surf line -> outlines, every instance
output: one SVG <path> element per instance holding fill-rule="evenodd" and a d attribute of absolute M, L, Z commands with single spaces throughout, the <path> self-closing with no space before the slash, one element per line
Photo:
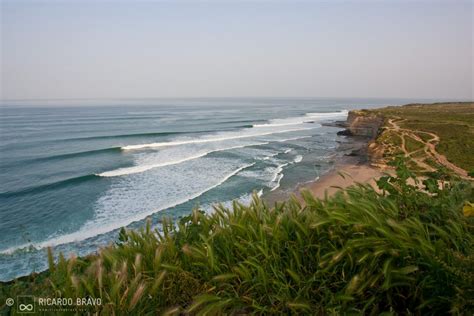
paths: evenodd
<path fill-rule="evenodd" d="M 211 153 L 228 150 L 248 147 L 253 146 L 266 145 L 270 143 L 266 142 L 260 142 L 258 143 L 254 143 L 234 146 L 217 149 L 212 150 L 204 152 L 199 154 L 176 160 L 154 164 L 148 165 L 121 168 L 114 170 L 103 172 L 95 175 L 102 177 L 113 177 L 127 175 L 136 173 L 140 173 L 151 169 L 173 165 L 179 164 L 188 161 L 206 156 Z"/>
<path fill-rule="evenodd" d="M 223 137 L 215 138 L 195 139 L 191 140 L 177 141 L 165 142 L 153 143 L 137 145 L 130 145 L 121 147 L 122 150 L 136 150 L 148 148 L 155 148 L 171 146 L 176 146 L 190 144 L 204 143 L 222 141 L 229 140 L 246 138 L 262 136 L 274 134 L 290 132 L 306 130 L 317 128 L 318 127 L 310 127 L 308 128 L 301 128 L 284 130 L 280 131 L 276 131 L 261 133 L 245 135 L 239 135 Z"/>
<path fill-rule="evenodd" d="M 197 193 L 156 209 L 145 212 L 112 224 L 104 225 L 100 222 L 92 222 L 86 223 L 78 231 L 64 235 L 59 236 L 48 240 L 37 243 L 31 243 L 5 249 L 0 251 L 0 254 L 5 255 L 10 255 L 18 250 L 27 249 L 32 247 L 36 250 L 42 249 L 48 247 L 56 246 L 80 241 L 100 235 L 105 234 L 120 228 L 125 227 L 134 222 L 140 221 L 153 214 L 185 203 L 201 196 L 207 192 L 221 185 L 240 172 L 255 165 L 255 162 L 240 167 L 228 174 L 215 184 Z M 91 225 L 96 225 L 99 227 L 91 227 Z"/>

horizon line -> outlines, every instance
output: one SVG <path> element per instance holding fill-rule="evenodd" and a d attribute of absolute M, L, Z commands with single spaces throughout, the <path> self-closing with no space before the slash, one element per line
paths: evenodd
<path fill-rule="evenodd" d="M 375 96 L 194 96 L 190 97 L 88 97 L 80 98 L 82 97 L 66 98 L 14 98 L 0 99 L 0 102 L 9 101 L 87 101 L 116 100 L 167 100 L 186 99 L 190 100 L 203 99 L 401 99 L 399 100 L 408 99 L 445 100 L 462 101 L 469 102 L 474 101 L 474 98 L 468 99 L 469 98 L 446 97 L 395 97 L 391 96 L 387 97 Z"/>

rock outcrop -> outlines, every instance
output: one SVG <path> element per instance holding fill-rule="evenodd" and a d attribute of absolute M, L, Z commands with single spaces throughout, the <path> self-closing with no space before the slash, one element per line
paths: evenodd
<path fill-rule="evenodd" d="M 348 135 L 370 137 L 368 138 L 373 139 L 377 137 L 379 130 L 382 126 L 384 121 L 382 116 L 376 114 L 368 111 L 360 110 L 355 110 L 349 112 L 347 120 L 347 131 L 342 131 L 341 135 Z"/>
<path fill-rule="evenodd" d="M 384 119 L 381 115 L 365 110 L 355 110 L 349 112 L 347 120 L 345 124 L 346 129 L 337 133 L 338 135 L 349 136 L 356 136 L 366 138 L 366 146 L 356 151 L 351 152 L 350 156 L 365 156 L 368 161 L 373 165 L 378 165 L 383 156 L 383 147 L 376 142 L 376 139 L 384 123 Z"/>

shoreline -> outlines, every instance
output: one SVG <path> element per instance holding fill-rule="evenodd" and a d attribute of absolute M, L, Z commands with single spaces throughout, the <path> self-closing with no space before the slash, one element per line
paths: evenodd
<path fill-rule="evenodd" d="M 301 191 L 308 190 L 317 198 L 325 198 L 326 195 L 331 196 L 341 189 L 343 189 L 358 183 L 369 184 L 376 188 L 376 180 L 384 175 L 384 171 L 374 166 L 370 162 L 370 156 L 368 149 L 370 142 L 373 138 L 364 136 L 349 135 L 345 134 L 347 130 L 343 130 L 340 135 L 344 136 L 345 141 L 340 143 L 336 151 L 335 161 L 332 167 L 316 179 L 308 182 L 300 183 L 292 189 L 288 191 L 279 190 L 268 194 L 262 198 L 271 206 L 278 202 L 288 199 L 293 194 L 298 200 L 302 201 Z"/>
<path fill-rule="evenodd" d="M 377 189 L 376 180 L 381 177 L 384 173 L 381 169 L 374 166 L 371 163 L 373 153 L 369 151 L 369 145 L 377 136 L 383 124 L 383 119 L 378 116 L 363 116 L 359 115 L 359 111 L 350 111 L 345 122 L 335 122 L 334 126 L 346 128 L 338 133 L 339 136 L 344 136 L 346 142 L 341 142 L 336 151 L 343 155 L 338 155 L 332 168 L 318 179 L 308 183 L 304 183 L 297 186 L 294 193 L 299 200 L 302 201 L 301 190 L 308 190 L 317 198 L 322 198 L 333 195 L 338 191 L 359 183 L 364 184 L 368 184 Z"/>
<path fill-rule="evenodd" d="M 338 156 L 332 168 L 318 179 L 310 182 L 301 184 L 296 187 L 295 193 L 298 199 L 301 199 L 301 190 L 309 190 L 316 198 L 325 198 L 325 196 L 331 196 L 341 189 L 344 189 L 357 183 L 368 184 L 376 188 L 376 180 L 384 174 L 382 170 L 374 166 L 370 162 L 371 158 L 368 149 L 373 137 L 359 136 L 348 134 L 349 128 L 339 133 L 346 136 L 347 142 L 340 144 L 336 151 L 343 153 L 343 156 Z M 350 123 L 348 117 L 348 128 Z"/>
<path fill-rule="evenodd" d="M 314 197 L 323 199 L 327 196 L 331 196 L 340 190 L 349 187 L 358 183 L 365 184 L 369 184 L 375 188 L 376 186 L 376 180 L 384 174 L 381 171 L 367 163 L 341 163 L 335 164 L 334 168 L 322 176 L 318 180 L 298 186 L 295 193 L 298 199 L 301 199 L 301 191 L 308 190 L 312 193 Z"/>

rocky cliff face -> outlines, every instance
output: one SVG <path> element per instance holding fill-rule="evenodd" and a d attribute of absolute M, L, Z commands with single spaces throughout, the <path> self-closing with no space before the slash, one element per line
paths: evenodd
<path fill-rule="evenodd" d="M 351 155 L 360 156 L 364 156 L 373 165 L 378 165 L 382 161 L 384 149 L 381 145 L 377 143 L 376 139 L 382 126 L 383 126 L 384 120 L 382 116 L 366 110 L 355 110 L 349 112 L 347 120 L 344 124 L 346 128 L 345 130 L 338 133 L 340 135 L 366 137 L 367 141 L 366 146 L 352 153 Z"/>
<path fill-rule="evenodd" d="M 356 136 L 364 136 L 373 139 L 377 137 L 379 129 L 383 126 L 383 117 L 374 113 L 362 110 L 355 110 L 349 112 L 347 120 L 347 128 L 348 134 Z"/>

